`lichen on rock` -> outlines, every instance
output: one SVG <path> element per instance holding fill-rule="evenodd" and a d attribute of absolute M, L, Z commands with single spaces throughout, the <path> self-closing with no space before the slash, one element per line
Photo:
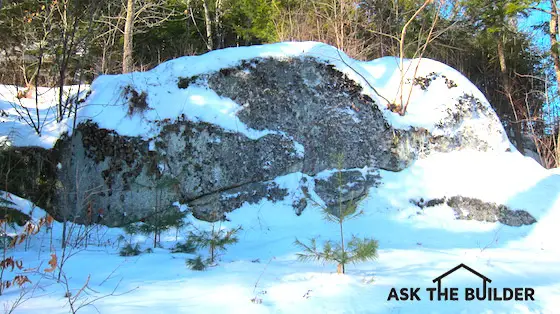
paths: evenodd
<path fill-rule="evenodd" d="M 525 225 L 530 225 L 538 221 L 526 210 L 517 209 L 519 210 L 512 209 L 507 206 L 490 202 L 486 202 L 479 199 L 460 196 L 454 196 L 449 198 L 439 198 L 428 200 L 421 199 L 419 200 L 411 200 L 411 202 L 422 209 L 445 204 L 454 210 L 456 219 L 465 220 L 473 220 L 489 222 L 499 222 L 506 225 L 517 227 Z"/>

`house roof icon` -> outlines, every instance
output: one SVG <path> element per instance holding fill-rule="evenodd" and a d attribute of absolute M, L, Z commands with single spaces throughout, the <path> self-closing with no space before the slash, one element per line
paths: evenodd
<path fill-rule="evenodd" d="M 439 282 L 445 277 L 449 275 L 454 272 L 460 268 L 463 268 L 467 270 L 473 274 L 483 279 L 484 283 L 488 282 L 489 283 L 493 282 L 492 281 L 492 280 L 476 271 L 468 266 L 462 263 L 457 266 L 451 269 L 433 280 L 434 283 Z"/>

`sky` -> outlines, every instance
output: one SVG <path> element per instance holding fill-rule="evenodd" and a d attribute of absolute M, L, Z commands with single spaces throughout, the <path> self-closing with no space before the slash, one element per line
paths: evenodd
<path fill-rule="evenodd" d="M 538 25 L 549 20 L 549 15 L 544 12 L 536 10 L 532 10 L 528 18 L 521 18 L 519 25 L 519 29 L 524 32 L 535 34 L 534 39 L 535 43 L 544 50 L 548 50 L 550 47 L 550 41 L 548 36 L 543 32 L 539 30 L 534 30 L 532 26 Z M 544 10 L 549 10 L 550 8 L 548 1 L 544 1 L 537 6 Z"/>
<path fill-rule="evenodd" d="M 530 15 L 526 18 L 521 18 L 518 25 L 519 29 L 524 32 L 531 34 L 534 42 L 542 51 L 546 52 L 550 50 L 550 39 L 548 34 L 541 30 L 535 30 L 534 27 L 548 21 L 550 17 L 547 13 L 537 10 L 531 10 Z M 553 83 L 556 80 L 552 77 L 547 80 L 552 84 L 549 88 L 549 105 L 545 104 L 543 109 L 548 112 L 549 119 L 554 119 L 557 115 L 556 111 L 560 107 L 557 90 L 558 87 Z M 542 1 L 537 7 L 546 11 L 550 10 L 549 1 Z M 555 71 L 551 68 L 550 75 L 554 75 Z M 551 62 L 547 63 L 552 66 Z"/>

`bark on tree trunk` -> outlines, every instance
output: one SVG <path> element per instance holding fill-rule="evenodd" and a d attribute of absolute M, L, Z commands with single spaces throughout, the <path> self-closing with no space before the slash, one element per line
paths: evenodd
<path fill-rule="evenodd" d="M 559 96 L 560 94 L 560 61 L 558 41 L 556 35 L 559 34 L 558 21 L 559 16 L 558 7 L 555 0 L 550 0 L 551 8 L 551 14 L 549 24 L 549 35 L 551 43 L 551 54 L 554 64 L 555 71 Z"/>
<path fill-rule="evenodd" d="M 504 80 L 504 84 L 507 92 L 509 87 L 507 76 L 507 68 L 504 49 L 503 40 L 501 35 L 499 35 L 497 46 L 498 51 L 498 55 L 500 67 L 501 72 Z"/>
<path fill-rule="evenodd" d="M 132 71 L 133 39 L 134 4 L 134 0 L 127 0 L 127 5 L 125 26 L 124 37 L 123 53 L 122 68 L 122 73 L 128 73 Z"/>
<path fill-rule="evenodd" d="M 206 27 L 207 42 L 206 42 L 208 51 L 209 50 L 213 50 L 213 40 L 212 31 L 211 20 L 207 2 L 207 0 L 203 0 L 204 15 Z"/>
<path fill-rule="evenodd" d="M 66 247 L 66 240 L 67 224 L 67 220 L 65 216 L 63 223 L 62 237 L 62 241 L 61 246 L 62 244 L 62 249 L 65 249 Z"/>
<path fill-rule="evenodd" d="M 216 46 L 215 48 L 219 49 L 224 47 L 224 35 L 222 21 L 222 0 L 216 0 L 215 7 L 215 11 L 214 22 L 215 28 Z"/>
<path fill-rule="evenodd" d="M 501 34 L 500 34 L 498 39 L 497 46 L 498 57 L 500 65 L 500 69 L 502 77 L 502 81 L 504 86 L 504 91 L 508 100 L 510 103 L 512 112 L 515 120 L 512 124 L 512 128 L 514 133 L 515 141 L 515 145 L 519 151 L 523 154 L 525 153 L 522 138 L 521 122 L 518 118 L 516 113 L 516 109 L 513 102 L 512 89 L 511 82 L 508 75 L 507 71 L 507 67 L 505 55 L 503 38 Z"/>

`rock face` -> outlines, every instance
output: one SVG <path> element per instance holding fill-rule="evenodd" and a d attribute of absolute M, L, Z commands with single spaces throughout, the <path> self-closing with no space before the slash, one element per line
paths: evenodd
<path fill-rule="evenodd" d="M 411 202 L 423 209 L 443 204 L 446 204 L 454 210 L 456 219 L 465 220 L 475 220 L 489 222 L 499 222 L 506 225 L 517 227 L 525 225 L 530 225 L 537 222 L 535 218 L 525 210 L 513 210 L 504 205 L 486 202 L 473 198 L 458 196 L 453 196 L 448 199 L 444 198 L 442 199 L 422 200 L 418 201 L 412 200 Z"/>
<path fill-rule="evenodd" d="M 309 59 L 296 59 L 285 61 L 268 59 L 226 70 L 209 76 L 207 85 L 220 95 L 228 97 L 246 108 L 238 113 L 240 119 L 250 127 L 259 130 L 265 129 L 279 131 L 288 134 L 305 148 L 302 172 L 313 175 L 323 170 L 336 167 L 338 162 L 335 157 L 344 152 L 343 168 L 352 168 L 376 165 L 382 169 L 401 170 L 407 163 L 391 151 L 393 135 L 392 129 L 384 119 L 381 112 L 371 98 L 361 94 L 362 88 L 332 67 Z"/>
<path fill-rule="evenodd" d="M 530 225 L 536 222 L 536 219 L 524 210 L 513 210 L 504 205 L 500 205 L 493 203 L 489 203 L 476 199 L 458 196 L 456 196 L 449 199 L 446 203 L 455 211 L 457 219 L 471 219 L 490 222 L 499 222 L 506 225 L 518 227 L 524 225 Z"/>
<path fill-rule="evenodd" d="M 362 172 L 354 170 L 348 170 L 346 171 L 338 171 L 327 178 L 316 178 L 314 181 L 315 191 L 319 197 L 323 200 L 325 204 L 328 208 L 332 207 L 336 207 L 341 203 L 350 202 L 361 198 L 366 195 L 369 188 L 376 184 L 377 176 L 370 173 L 364 174 Z"/>
<path fill-rule="evenodd" d="M 181 116 L 173 121 L 157 121 L 162 131 L 150 140 L 120 135 L 113 131 L 99 128 L 95 123 L 81 123 L 72 136 L 61 139 L 56 148 L 60 153 L 58 207 L 77 209 L 58 214 L 82 221 L 94 220 L 109 225 L 119 225 L 149 216 L 152 211 L 171 206 L 174 201 L 189 205 L 197 219 L 216 221 L 245 202 L 257 202 L 264 198 L 278 200 L 286 198 L 289 193 L 273 182 L 276 177 L 296 172 L 312 177 L 325 170 L 337 168 L 348 169 L 371 169 L 367 175 L 357 171 L 345 171 L 341 182 L 315 179 L 316 193 L 327 203 L 336 201 L 340 194 L 337 188 L 345 187 L 344 201 L 361 198 L 376 181 L 376 168 L 399 172 L 421 155 L 433 152 L 467 148 L 482 150 L 498 149 L 481 137 L 474 135 L 464 122 L 475 116 L 488 116 L 485 126 L 498 137 L 504 137 L 499 121 L 493 112 L 480 105 L 477 99 L 466 95 L 438 126 L 438 132 L 429 132 L 424 129 L 397 130 L 390 125 L 373 99 L 362 93 L 362 87 L 328 64 L 307 57 L 278 60 L 274 59 L 253 59 L 237 66 L 197 77 L 179 78 L 178 88 L 186 88 L 191 84 L 207 86 L 223 97 L 229 98 L 243 106 L 236 116 L 251 129 L 269 131 L 266 135 L 256 139 L 207 123 L 190 121 Z M 306 199 L 293 199 L 297 214 L 306 207 Z"/>
<path fill-rule="evenodd" d="M 254 140 L 235 133 L 229 133 L 212 125 L 183 121 L 164 126 L 163 131 L 155 141 L 155 150 L 149 151 L 149 142 L 134 138 L 120 136 L 89 123 L 80 125 L 72 138 L 62 142 L 58 149 L 72 153 L 63 155 L 62 166 L 59 175 L 65 191 L 59 195 L 60 208 L 89 206 L 92 202 L 96 211 L 94 221 L 121 224 L 130 220 L 142 219 L 163 206 L 169 206 L 175 199 L 193 206 L 195 216 L 201 219 L 215 221 L 222 218 L 224 213 L 239 207 L 245 200 L 258 202 L 261 198 L 278 199 L 283 193 L 271 183 L 266 182 L 284 174 L 295 172 L 302 168 L 302 157 L 295 149 L 292 141 L 284 136 L 273 134 Z M 83 195 L 92 194 L 82 201 L 71 199 L 67 195 Z M 73 218 L 75 213 L 67 213 Z"/>

